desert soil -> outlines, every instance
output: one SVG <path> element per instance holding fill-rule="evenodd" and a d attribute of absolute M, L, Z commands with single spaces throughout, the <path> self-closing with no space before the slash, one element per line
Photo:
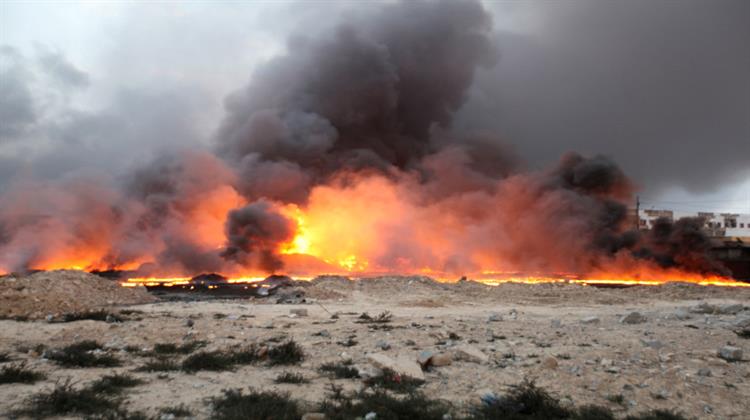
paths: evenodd
<path fill-rule="evenodd" d="M 510 386 L 529 378 L 567 403 L 605 405 L 623 416 L 655 408 L 673 409 L 690 418 L 747 419 L 750 412 L 750 342 L 735 335 L 736 324 L 750 316 L 747 306 L 750 290 L 674 284 L 665 286 L 607 289 L 561 284 L 487 286 L 471 282 L 448 285 L 413 276 L 350 281 L 337 278 L 319 279 L 300 289 L 307 295 L 305 304 L 275 304 L 273 298 L 172 302 L 165 301 L 127 306 L 109 306 L 109 311 L 134 310 L 124 322 L 112 323 L 88 320 L 66 323 L 0 320 L 0 350 L 48 375 L 44 381 L 31 385 L 0 385 L 0 416 L 20 406 L 30 395 L 52 388 L 55 383 L 70 378 L 81 386 L 111 372 L 129 372 L 147 382 L 127 391 L 127 408 L 155 414 L 162 407 L 186 404 L 199 419 L 211 414 L 205 397 L 218 396 L 224 388 L 275 389 L 290 393 L 293 398 L 312 404 L 322 400 L 331 381 L 351 390 L 364 386 L 360 379 L 330 379 L 316 370 L 323 363 L 349 358 L 364 371 L 371 369 L 367 354 L 378 353 L 415 360 L 420 352 L 449 353 L 458 346 L 472 346 L 489 356 L 484 362 L 454 360 L 450 365 L 428 369 L 422 389 L 429 397 L 445 399 L 458 408 L 477 402 L 482 394 L 507 392 Z M 133 373 L 146 359 L 124 350 L 128 345 L 148 349 L 156 343 L 180 343 L 187 340 L 207 340 L 207 350 L 292 338 L 302 346 L 307 356 L 301 364 L 288 367 L 270 367 L 263 364 L 240 366 L 233 371 L 187 373 Z M 119 368 L 62 369 L 33 350 L 37 343 L 56 348 L 87 339 L 100 341 L 125 363 Z M 356 321 L 362 312 L 377 315 L 387 310 L 393 319 L 383 330 Z M 281 372 L 297 372 L 312 380 L 307 385 L 274 384 L 274 378 Z M 702 302 L 721 308 L 740 303 L 740 312 L 722 314 L 690 312 Z M 720 348 L 727 345 L 742 348 L 745 361 L 728 362 L 717 355 Z M 634 324 L 620 323 L 621 317 L 635 311 L 645 316 L 645 322 Z M 291 309 L 307 309 L 308 316 L 291 316 Z M 611 402 L 607 396 L 623 395 L 623 403 Z M 594 316 L 599 322 L 583 322 Z"/>

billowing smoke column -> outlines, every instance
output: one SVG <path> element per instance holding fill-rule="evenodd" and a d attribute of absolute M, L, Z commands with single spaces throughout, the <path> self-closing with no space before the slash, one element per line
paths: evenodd
<path fill-rule="evenodd" d="M 476 273 L 491 270 L 581 274 L 613 270 L 626 273 L 641 267 L 677 267 L 700 273 L 720 273 L 722 268 L 706 256 L 707 243 L 696 222 L 660 223 L 647 235 L 627 229 L 625 204 L 631 198 L 632 186 L 616 165 L 607 158 L 567 155 L 550 171 L 525 171 L 498 139 L 485 132 L 454 132 L 450 118 L 463 105 L 477 67 L 493 65 L 499 55 L 492 41 L 492 21 L 478 1 L 420 2 L 383 4 L 375 13 L 346 22 L 320 38 L 292 37 L 286 54 L 272 60 L 258 70 L 249 85 L 226 99 L 227 114 L 216 135 L 216 155 L 200 151 L 185 151 L 153 161 L 128 176 L 125 185 L 83 178 L 42 185 L 21 181 L 5 192 L 0 203 L 0 268 L 8 271 L 41 268 L 114 268 L 138 270 L 142 275 L 192 275 L 204 272 L 242 273 L 280 271 L 294 254 L 309 256 L 323 267 L 410 272 Z"/>

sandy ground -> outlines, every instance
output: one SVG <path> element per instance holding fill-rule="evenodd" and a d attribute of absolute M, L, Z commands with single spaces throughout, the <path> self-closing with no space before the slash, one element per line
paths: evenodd
<path fill-rule="evenodd" d="M 331 380 L 317 371 L 318 365 L 350 357 L 358 367 L 368 368 L 367 354 L 374 352 L 415 359 L 420 351 L 448 352 L 456 345 L 472 345 L 490 357 L 488 362 L 454 361 L 451 365 L 433 368 L 425 373 L 426 382 L 421 388 L 428 396 L 442 398 L 459 407 L 478 401 L 479 396 L 490 391 L 502 393 L 527 377 L 569 403 L 606 405 L 622 416 L 656 408 L 674 409 L 691 418 L 750 418 L 750 362 L 725 362 L 716 353 L 725 344 L 742 348 L 748 360 L 750 341 L 738 337 L 732 330 L 736 321 L 750 317 L 748 307 L 736 314 L 697 314 L 688 310 L 703 302 L 719 305 L 750 303 L 750 290 L 678 285 L 621 289 L 600 289 L 571 285 L 508 285 L 489 287 L 469 282 L 448 286 L 421 279 L 390 279 L 353 282 L 336 279 L 318 281 L 304 289 L 308 304 L 274 304 L 269 300 L 226 300 L 187 302 L 163 302 L 127 307 L 142 312 L 121 323 L 86 321 L 63 323 L 0 321 L 0 350 L 48 374 L 48 379 L 33 385 L 0 385 L 0 415 L 18 407 L 30 396 L 68 378 L 82 385 L 111 372 L 131 372 L 146 360 L 120 349 L 129 345 L 150 348 L 155 343 L 208 340 L 208 350 L 276 339 L 294 338 L 305 350 L 306 360 L 294 367 L 242 366 L 230 372 L 166 373 L 132 373 L 147 382 L 127 392 L 127 408 L 156 413 L 159 408 L 186 403 L 200 419 L 207 417 L 211 410 L 204 398 L 219 395 L 222 389 L 254 387 L 286 391 L 301 401 L 321 401 Z M 115 369 L 62 369 L 32 351 L 20 354 L 18 350 L 41 343 L 54 348 L 85 339 L 99 340 L 126 363 Z M 387 330 L 356 322 L 363 311 L 375 315 L 386 310 L 394 314 Z M 306 385 L 275 385 L 272 380 L 281 372 L 299 372 L 313 381 Z M 632 325 L 620 323 L 620 318 L 634 310 L 646 316 L 646 322 Z M 362 387 L 361 379 L 332 380 L 348 389 Z M 289 309 L 306 308 L 309 316 L 292 318 Z M 623 404 L 608 401 L 609 395 L 623 395 Z M 598 316 L 599 323 L 582 323 L 583 318 Z M 350 338 L 358 344 L 348 347 L 338 343 Z M 492 314 L 500 315 L 503 320 L 489 321 Z"/>

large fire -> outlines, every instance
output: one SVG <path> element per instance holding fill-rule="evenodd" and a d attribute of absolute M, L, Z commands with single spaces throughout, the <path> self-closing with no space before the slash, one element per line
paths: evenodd
<path fill-rule="evenodd" d="M 212 149 L 173 149 L 124 173 L 104 174 L 77 171 L 57 179 L 39 179 L 21 174 L 0 190 L 0 273 L 43 269 L 122 270 L 133 272 L 129 284 L 184 284 L 200 274 L 218 273 L 234 282 L 252 282 L 276 272 L 303 279 L 329 273 L 358 277 L 389 274 L 429 276 L 445 282 L 465 277 L 492 284 L 507 282 L 566 282 L 588 284 L 659 284 L 670 281 L 729 286 L 749 286 L 729 279 L 729 271 L 711 255 L 711 245 L 698 220 L 658 221 L 650 231 L 638 231 L 627 210 L 636 188 L 610 157 L 567 154 L 548 169 L 528 169 L 500 137 L 479 122 L 454 121 L 471 93 L 475 71 L 495 63 L 497 47 L 490 16 L 480 2 L 387 2 L 360 25 L 348 25 L 288 43 L 285 53 L 257 68 L 250 83 L 227 99 L 225 116 L 216 128 Z"/>
<path fill-rule="evenodd" d="M 559 251 L 553 248 L 550 255 L 516 255 L 515 246 L 509 247 L 510 253 L 505 255 L 493 240 L 482 241 L 472 229 L 478 228 L 510 235 L 509 239 L 529 242 L 530 248 L 546 253 L 546 246 L 536 246 L 537 241 L 550 241 L 547 237 L 527 238 L 528 233 L 542 232 L 525 226 L 518 236 L 512 236 L 517 227 L 493 228 L 492 211 L 514 214 L 525 207 L 496 201 L 493 208 L 470 208 L 475 202 L 444 200 L 422 205 L 411 191 L 413 184 L 403 181 L 397 182 L 382 176 L 369 174 L 365 176 L 351 176 L 313 188 L 305 205 L 273 203 L 274 207 L 291 222 L 294 231 L 289 238 L 275 246 L 284 268 L 279 271 L 300 279 L 309 279 L 321 274 L 333 274 L 360 277 L 389 274 L 425 275 L 441 281 L 454 281 L 464 276 L 488 284 L 562 282 L 589 285 L 656 285 L 668 282 L 685 282 L 703 285 L 750 287 L 750 283 L 739 282 L 727 277 L 692 273 L 676 268 L 664 268 L 647 261 L 616 254 L 605 268 L 591 267 L 584 271 L 562 273 L 528 269 L 525 261 L 537 258 L 554 261 Z M 181 233 L 191 235 L 201 248 L 219 252 L 225 243 L 225 221 L 227 212 L 244 204 L 241 197 L 228 186 L 220 186 L 204 195 L 202 200 L 189 206 L 180 222 L 188 228 Z M 42 256 L 31 269 L 129 270 L 136 271 L 155 263 L 148 255 L 139 254 L 129 261 L 112 261 L 106 257 L 109 251 L 106 242 L 71 241 Z M 126 281 L 125 285 L 187 285 L 194 273 L 175 271 L 170 267 L 156 267 L 149 276 L 138 275 Z M 270 273 L 256 268 L 248 269 L 233 263 L 223 273 L 232 283 L 257 282 Z M 524 223 L 522 214 L 518 213 L 517 222 Z M 523 202 L 524 194 L 513 194 Z M 499 220 L 509 220 L 507 214 Z"/>

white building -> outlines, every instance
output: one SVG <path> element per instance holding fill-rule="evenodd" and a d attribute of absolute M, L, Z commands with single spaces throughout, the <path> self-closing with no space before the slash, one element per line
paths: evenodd
<path fill-rule="evenodd" d="M 703 218 L 705 223 L 704 227 L 710 236 L 719 237 L 750 237 L 750 214 L 726 213 L 698 212 L 690 212 L 667 210 L 645 209 L 639 211 L 639 226 L 643 229 L 650 229 L 654 221 L 661 217 L 665 217 L 671 220 L 677 220 L 684 217 L 699 217 Z"/>

